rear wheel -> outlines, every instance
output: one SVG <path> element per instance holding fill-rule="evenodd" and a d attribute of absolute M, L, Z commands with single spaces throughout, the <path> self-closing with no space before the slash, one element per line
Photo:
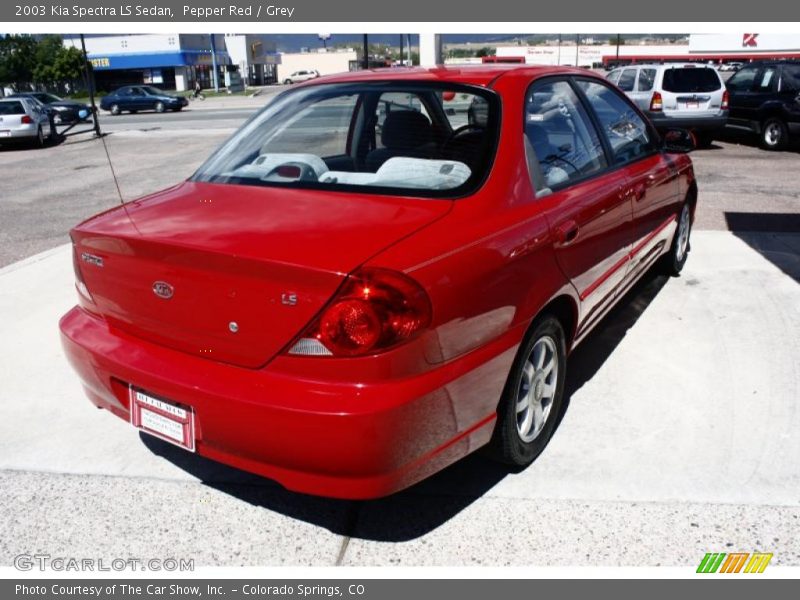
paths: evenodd
<path fill-rule="evenodd" d="M 566 347 L 564 331 L 559 321 L 554 317 L 547 315 L 536 321 L 521 347 L 510 374 L 498 408 L 498 418 L 491 446 L 492 456 L 502 462 L 520 467 L 527 466 L 543 451 L 550 439 L 562 406 L 566 364 Z"/>
<path fill-rule="evenodd" d="M 290 85 L 292 84 L 292 80 L 287 78 L 287 79 L 284 80 L 284 84 L 286 85 Z"/>
<path fill-rule="evenodd" d="M 677 228 L 668 254 L 663 257 L 663 271 L 667 274 L 673 276 L 679 275 L 685 265 L 690 249 L 691 219 L 691 212 L 689 203 L 685 202 L 679 215 Z"/>
<path fill-rule="evenodd" d="M 786 147 L 789 135 L 787 126 L 783 121 L 777 118 L 769 118 L 762 123 L 761 132 L 761 145 L 764 149 L 771 150 L 780 150 Z"/>
<path fill-rule="evenodd" d="M 40 125 L 37 130 L 37 134 L 35 142 L 34 142 L 37 148 L 41 148 L 44 147 L 45 143 L 45 139 L 42 128 Z"/>
<path fill-rule="evenodd" d="M 117 104 L 112 104 L 110 108 L 110 113 L 115 116 L 119 115 L 121 112 L 120 106 Z"/>

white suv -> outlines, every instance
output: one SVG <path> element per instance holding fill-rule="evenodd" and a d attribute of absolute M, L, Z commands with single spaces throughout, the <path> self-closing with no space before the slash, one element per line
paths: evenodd
<path fill-rule="evenodd" d="M 291 84 L 310 80 L 316 78 L 320 76 L 319 72 L 315 70 L 299 70 L 286 77 L 283 82 L 283 83 L 288 85 Z"/>
<path fill-rule="evenodd" d="M 651 120 L 658 130 L 662 131 L 671 128 L 681 128 L 693 131 L 699 146 L 708 146 L 725 126 L 728 118 L 728 93 L 718 71 L 710 66 L 699 64 L 667 63 L 633 65 L 617 68 L 609 73 L 608 79 L 628 95 Z"/>

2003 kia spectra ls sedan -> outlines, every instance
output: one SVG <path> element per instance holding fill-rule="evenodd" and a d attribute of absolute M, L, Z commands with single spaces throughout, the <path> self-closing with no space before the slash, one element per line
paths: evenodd
<path fill-rule="evenodd" d="M 93 217 L 71 230 L 79 303 L 60 322 L 64 348 L 91 401 L 146 432 L 220 462 L 272 478 L 292 490 L 333 497 L 366 498 L 387 495 L 408 486 L 487 444 L 498 459 L 521 467 L 531 462 L 549 442 L 561 406 L 568 355 L 633 283 L 656 261 L 677 275 L 686 261 L 697 190 L 690 158 L 688 132 L 670 132 L 665 143 L 627 97 L 606 80 L 580 69 L 489 66 L 360 72 L 320 78 L 282 94 L 235 133 L 188 181 Z"/>

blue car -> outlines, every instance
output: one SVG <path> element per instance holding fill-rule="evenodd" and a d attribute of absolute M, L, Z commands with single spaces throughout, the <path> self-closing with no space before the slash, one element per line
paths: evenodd
<path fill-rule="evenodd" d="M 167 110 L 178 111 L 188 104 L 188 99 L 169 94 L 155 87 L 146 85 L 134 85 L 122 87 L 102 98 L 100 104 L 101 108 L 108 111 L 113 115 L 118 115 L 125 110 L 131 113 L 146 110 L 153 110 L 157 112 L 163 112 Z"/>

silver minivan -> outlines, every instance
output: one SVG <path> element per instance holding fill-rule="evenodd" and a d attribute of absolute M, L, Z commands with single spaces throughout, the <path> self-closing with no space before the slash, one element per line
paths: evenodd
<path fill-rule="evenodd" d="M 609 72 L 608 79 L 626 93 L 652 121 L 656 128 L 661 131 L 671 128 L 681 128 L 690 130 L 696 135 L 698 146 L 708 146 L 724 127 L 728 118 L 728 94 L 723 81 L 716 69 L 707 65 L 675 63 L 630 65 Z"/>

